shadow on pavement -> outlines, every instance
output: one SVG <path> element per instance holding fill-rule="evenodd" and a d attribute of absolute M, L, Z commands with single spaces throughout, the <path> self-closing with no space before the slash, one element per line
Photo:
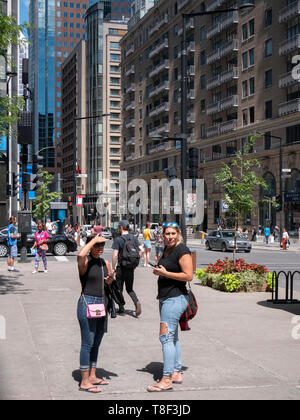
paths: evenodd
<path fill-rule="evenodd" d="M 20 281 L 19 280 L 20 277 L 23 277 L 23 275 L 16 271 L 17 272 L 6 274 L 8 275 L 0 275 L 0 295 L 3 295 L 15 293 L 22 294 L 26 294 L 32 291 L 31 289 L 21 289 L 21 287 L 25 285 Z"/>
<path fill-rule="evenodd" d="M 160 380 L 162 378 L 163 374 L 163 363 L 161 362 L 152 362 L 145 366 L 145 368 L 139 369 L 136 370 L 139 372 L 145 372 L 150 374 L 153 375 L 153 380 L 156 381 Z M 182 371 L 185 371 L 189 368 L 184 366 L 182 367 Z"/>
<path fill-rule="evenodd" d="M 263 301 L 259 302 L 256 303 L 259 305 L 268 308 L 273 309 L 282 310 L 286 311 L 295 315 L 300 315 L 300 301 L 299 303 L 291 304 L 284 304 L 278 303 L 280 304 L 275 304 L 271 302 Z"/>
<path fill-rule="evenodd" d="M 117 377 L 119 376 L 115 373 L 107 371 L 106 370 L 101 368 L 97 368 L 96 370 L 96 374 L 97 378 L 102 379 L 110 380 L 113 375 L 113 377 Z M 75 381 L 79 383 L 77 384 L 80 385 L 81 381 L 81 372 L 79 369 L 72 371 L 72 376 Z"/>

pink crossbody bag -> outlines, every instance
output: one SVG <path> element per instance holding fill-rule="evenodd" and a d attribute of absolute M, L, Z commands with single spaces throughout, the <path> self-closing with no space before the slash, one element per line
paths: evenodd
<path fill-rule="evenodd" d="M 105 305 L 103 303 L 101 304 L 87 304 L 86 300 L 83 293 L 82 294 L 83 298 L 85 302 L 87 309 L 87 317 L 88 319 L 99 318 L 105 317 L 106 315 Z M 103 265 L 102 268 L 102 294 L 104 300 L 104 274 Z"/>

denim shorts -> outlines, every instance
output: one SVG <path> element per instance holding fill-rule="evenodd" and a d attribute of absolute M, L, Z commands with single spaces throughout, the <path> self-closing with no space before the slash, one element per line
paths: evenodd
<path fill-rule="evenodd" d="M 151 249 L 152 245 L 151 247 L 151 241 L 149 240 L 144 240 L 144 247 L 148 249 Z"/>
<path fill-rule="evenodd" d="M 17 258 L 17 245 L 9 245 L 8 248 L 8 258 Z"/>

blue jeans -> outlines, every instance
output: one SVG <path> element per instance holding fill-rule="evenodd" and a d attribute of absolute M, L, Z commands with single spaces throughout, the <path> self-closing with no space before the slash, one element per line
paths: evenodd
<path fill-rule="evenodd" d="M 77 317 L 80 325 L 81 333 L 80 371 L 87 371 L 92 368 L 96 368 L 98 356 L 99 347 L 101 343 L 104 333 L 104 329 L 105 317 L 101 318 L 89 319 L 87 317 L 87 309 L 86 305 L 82 296 L 81 296 L 78 302 L 77 309 Z M 103 299 L 85 295 L 85 299 L 88 304 L 98 304 L 103 303 Z"/>
<path fill-rule="evenodd" d="M 167 332 L 159 337 L 162 344 L 164 362 L 163 375 L 166 376 L 170 376 L 175 371 L 181 371 L 182 367 L 181 360 L 181 350 L 178 335 L 178 327 L 180 318 L 182 314 L 186 309 L 188 304 L 188 297 L 185 295 L 181 295 L 176 297 L 160 300 L 160 311 L 161 323 L 166 324 Z"/>

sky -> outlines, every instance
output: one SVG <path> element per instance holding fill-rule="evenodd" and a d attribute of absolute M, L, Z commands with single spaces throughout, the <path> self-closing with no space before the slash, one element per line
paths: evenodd
<path fill-rule="evenodd" d="M 29 18 L 28 19 L 28 14 L 29 0 L 20 0 L 20 23 L 28 22 Z"/>

